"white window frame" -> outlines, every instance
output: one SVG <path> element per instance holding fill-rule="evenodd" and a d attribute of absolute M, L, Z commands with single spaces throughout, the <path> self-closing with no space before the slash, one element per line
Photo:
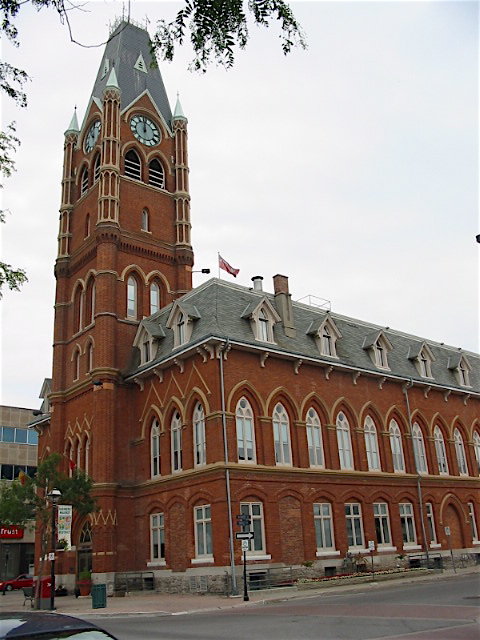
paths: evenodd
<path fill-rule="evenodd" d="M 363 549 L 365 548 L 364 537 L 362 512 L 361 503 L 345 503 L 344 507 L 345 509 L 345 513 L 347 536 L 347 542 L 349 551 Z"/>
<path fill-rule="evenodd" d="M 388 504 L 385 502 L 378 502 L 373 504 L 373 510 L 377 542 L 377 546 L 381 548 L 384 547 L 392 547 L 392 539 Z"/>
<path fill-rule="evenodd" d="M 150 515 L 150 561 L 149 565 L 156 564 L 165 564 L 165 524 L 164 513 L 155 513 Z"/>
<path fill-rule="evenodd" d="M 314 525 L 315 529 L 316 545 L 317 550 L 316 555 L 318 556 L 328 554 L 335 551 L 334 527 L 331 504 L 327 502 L 328 503 L 313 503 L 313 509 Z"/>
<path fill-rule="evenodd" d="M 473 434 L 473 442 L 474 452 L 476 463 L 476 471 L 477 475 L 480 475 L 480 434 L 475 430 Z"/>
<path fill-rule="evenodd" d="M 405 460 L 404 456 L 401 430 L 396 420 L 392 419 L 389 425 L 389 436 L 394 472 L 399 473 L 405 473 Z"/>
<path fill-rule="evenodd" d="M 138 303 L 137 294 L 138 287 L 136 278 L 134 276 L 130 275 L 127 280 L 127 317 L 135 319 L 137 318 L 137 307 Z"/>
<path fill-rule="evenodd" d="M 440 476 L 441 475 L 448 475 L 449 473 L 448 461 L 447 457 L 446 450 L 443 433 L 440 427 L 437 424 L 434 429 L 434 442 L 437 461 Z"/>
<path fill-rule="evenodd" d="M 257 334 L 256 336 L 257 340 L 265 342 L 273 342 L 273 332 L 271 328 L 271 322 L 268 315 L 264 309 L 260 308 L 259 312 L 258 312 L 256 325 L 257 329 Z"/>
<path fill-rule="evenodd" d="M 324 459 L 324 452 L 323 445 L 322 428 L 319 416 L 313 407 L 310 407 L 307 412 L 306 417 L 306 432 L 310 467 L 324 468 L 325 464 Z"/>
<path fill-rule="evenodd" d="M 368 467 L 369 471 L 380 471 L 381 469 L 379 449 L 378 439 L 376 426 L 371 416 L 367 415 L 364 424 L 364 436 L 367 458 Z"/>
<path fill-rule="evenodd" d="M 151 478 L 157 477 L 161 475 L 161 462 L 160 425 L 156 417 L 152 422 L 150 434 L 150 441 L 151 463 Z"/>
<path fill-rule="evenodd" d="M 459 429 L 455 427 L 454 434 L 454 443 L 459 473 L 462 476 L 468 476 L 468 468 L 465 449 L 463 439 Z"/>
<path fill-rule="evenodd" d="M 338 450 L 340 464 L 340 468 L 344 470 L 354 470 L 354 463 L 352 445 L 350 426 L 347 416 L 341 411 L 337 414 L 336 423 L 336 430 Z"/>
<path fill-rule="evenodd" d="M 171 459 L 172 473 L 176 473 L 182 471 L 182 426 L 180 412 L 175 411 L 171 420 Z"/>
<path fill-rule="evenodd" d="M 251 520 L 250 531 L 253 531 L 254 537 L 250 542 L 250 548 L 247 553 L 247 557 L 257 557 L 267 558 L 271 557 L 266 552 L 265 528 L 264 523 L 263 504 L 260 502 L 240 502 L 240 513 L 243 515 L 249 515 Z"/>
<path fill-rule="evenodd" d="M 438 543 L 435 523 L 434 512 L 432 503 L 428 502 L 425 505 L 426 514 L 428 529 L 430 540 L 429 545 L 432 549 L 440 546 Z"/>
<path fill-rule="evenodd" d="M 417 422 L 415 422 L 412 428 L 412 442 L 415 462 L 416 464 L 416 471 L 420 474 L 428 474 L 428 466 L 425 446 L 423 432 L 421 428 Z"/>
<path fill-rule="evenodd" d="M 152 315 L 160 310 L 160 288 L 157 282 L 152 282 L 150 286 L 150 315 Z"/>
<path fill-rule="evenodd" d="M 425 378 L 433 378 L 431 366 L 432 360 L 424 345 L 419 354 L 417 359 L 418 365 L 418 370 L 421 376 Z"/>
<path fill-rule="evenodd" d="M 208 560 L 213 559 L 213 542 L 212 529 L 211 506 L 210 504 L 205 504 L 194 507 L 195 537 L 195 559 Z"/>
<path fill-rule="evenodd" d="M 290 424 L 287 411 L 281 403 L 277 403 L 274 409 L 272 418 L 275 456 L 276 466 L 292 466 L 291 436 L 290 435 Z"/>
<path fill-rule="evenodd" d="M 256 460 L 255 434 L 254 423 L 254 417 L 252 407 L 246 398 L 242 397 L 237 403 L 236 410 L 236 427 L 237 449 L 237 458 L 239 462 L 246 463 L 255 464 Z"/>
<path fill-rule="evenodd" d="M 150 232 L 149 217 L 149 212 L 147 208 L 142 209 L 141 226 L 141 230 L 145 232 Z"/>
<path fill-rule="evenodd" d="M 201 403 L 197 403 L 194 410 L 193 417 L 194 445 L 194 466 L 197 467 L 206 465 L 206 440 L 205 417 L 204 409 Z"/>
<path fill-rule="evenodd" d="M 471 527 L 472 535 L 472 542 L 475 544 L 479 544 L 480 542 L 478 535 L 478 531 L 476 519 L 475 508 L 473 502 L 468 502 L 468 508 Z"/>
<path fill-rule="evenodd" d="M 417 540 L 414 511 L 412 503 L 406 502 L 408 503 L 399 503 L 399 510 L 401 525 L 403 544 L 403 549 L 414 546 L 417 547 Z"/>

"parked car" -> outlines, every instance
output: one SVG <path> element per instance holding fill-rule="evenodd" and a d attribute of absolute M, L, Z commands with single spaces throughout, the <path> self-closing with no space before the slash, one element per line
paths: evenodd
<path fill-rule="evenodd" d="M 12 639 L 19 640 L 63 640 L 73 638 L 78 638 L 82 640 L 118 640 L 110 634 L 93 623 L 69 616 L 61 614 L 42 612 L 23 612 L 13 613 L 1 612 L 0 617 L 0 640 L 8 640 Z"/>
<path fill-rule="evenodd" d="M 0 581 L 0 592 L 5 590 L 10 591 L 16 589 L 21 589 L 25 587 L 29 587 L 33 586 L 33 576 L 26 574 L 21 574 L 14 579 L 4 581 Z"/>

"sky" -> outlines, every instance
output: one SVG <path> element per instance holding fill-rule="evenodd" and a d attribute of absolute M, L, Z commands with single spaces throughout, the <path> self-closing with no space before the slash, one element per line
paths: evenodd
<path fill-rule="evenodd" d="M 222 270 L 221 277 L 251 287 L 251 277 L 262 274 L 264 290 L 272 292 L 274 274 L 288 275 L 292 299 L 308 302 L 326 298 L 334 312 L 467 350 L 479 352 L 479 243 L 479 128 L 479 3 L 466 1 L 388 2 L 290 2 L 305 32 L 309 48 L 282 55 L 277 25 L 267 29 L 250 26 L 250 41 L 230 71 L 212 64 L 205 75 L 188 71 L 192 53 L 188 46 L 178 51 L 173 63 L 159 62 L 172 109 L 178 92 L 188 122 L 192 236 L 196 269 L 211 268 L 211 276 L 194 273 L 194 286 L 218 274 L 218 252 L 240 272 L 235 280 Z M 3 183 L 2 207 L 11 210 L 1 230 L 2 261 L 25 268 L 29 279 L 19 292 L 5 291 L 1 303 L 1 404 L 36 409 L 44 378 L 51 376 L 57 242 L 64 135 L 76 106 L 81 124 L 104 49 L 111 24 L 128 9 L 128 4 L 111 0 L 86 2 L 70 14 L 75 44 L 53 10 L 23 6 L 16 21 L 20 45 L 16 50 L 2 38 L 2 59 L 29 72 L 28 109 L 21 109 L 2 96 L 2 129 L 14 119 L 22 144 L 16 156 L 16 173 Z M 182 3 L 132 1 L 131 18 L 153 30 L 159 18 L 172 19 Z"/>

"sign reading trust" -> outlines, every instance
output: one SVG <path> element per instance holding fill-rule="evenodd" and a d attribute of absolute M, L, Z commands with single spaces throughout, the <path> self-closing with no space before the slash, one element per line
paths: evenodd
<path fill-rule="evenodd" d="M 24 535 L 24 528 L 22 527 L 16 526 L 0 526 L 0 539 L 22 539 Z"/>

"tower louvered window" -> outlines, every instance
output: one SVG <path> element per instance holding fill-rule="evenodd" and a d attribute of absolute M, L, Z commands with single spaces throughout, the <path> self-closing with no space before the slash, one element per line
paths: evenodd
<path fill-rule="evenodd" d="M 97 182 L 100 176 L 100 154 L 97 154 L 95 158 L 94 165 L 94 183 Z"/>
<path fill-rule="evenodd" d="M 81 195 L 83 195 L 88 189 L 89 179 L 88 170 L 86 167 L 83 171 L 81 179 Z"/>
<path fill-rule="evenodd" d="M 132 178 L 136 180 L 141 180 L 141 165 L 140 160 L 136 152 L 132 150 L 127 152 L 125 159 L 125 176 Z"/>
<path fill-rule="evenodd" d="M 149 184 L 156 187 L 161 188 L 165 188 L 165 178 L 163 166 L 161 164 L 156 158 L 149 164 Z"/>

